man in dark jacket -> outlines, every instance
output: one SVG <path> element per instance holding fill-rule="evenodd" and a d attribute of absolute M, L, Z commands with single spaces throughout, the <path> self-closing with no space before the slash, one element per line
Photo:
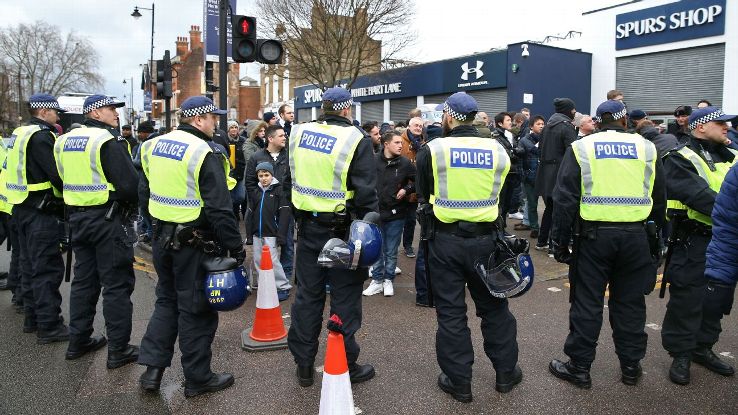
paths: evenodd
<path fill-rule="evenodd" d="M 676 119 L 676 123 L 668 125 L 667 132 L 675 136 L 680 143 L 687 143 L 689 140 L 689 136 L 688 119 L 692 112 L 691 106 L 678 106 L 674 112 L 674 116 Z"/>
<path fill-rule="evenodd" d="M 541 250 L 549 248 L 549 244 L 553 204 L 552 197 L 560 164 L 566 151 L 577 138 L 577 133 L 572 121 L 576 111 L 574 101 L 568 98 L 556 98 L 553 103 L 556 112 L 550 117 L 542 133 L 542 139 L 539 145 L 540 151 L 540 163 L 536 177 L 536 191 L 544 200 L 545 208 L 542 218 L 536 249 Z"/>
<path fill-rule="evenodd" d="M 521 154 L 520 150 L 516 148 L 516 142 L 511 132 L 512 126 L 512 118 L 509 113 L 502 112 L 495 115 L 495 128 L 492 132 L 492 138 L 498 141 L 505 149 L 511 161 L 511 165 L 499 196 L 500 201 L 499 208 L 499 219 L 504 225 L 509 212 L 511 218 L 517 218 L 513 215 L 518 213 L 519 197 L 515 201 L 515 195 L 520 186 L 520 176 L 519 157 Z M 518 219 L 522 219 L 522 216 L 517 216 Z"/>
<path fill-rule="evenodd" d="M 390 296 L 394 295 L 393 283 L 399 245 L 402 236 L 406 218 L 410 209 L 414 209 L 415 203 L 409 203 L 409 196 L 415 192 L 415 167 L 409 159 L 401 155 L 403 148 L 403 137 L 395 131 L 389 131 L 382 136 L 384 151 L 376 155 L 377 179 L 377 192 L 379 200 L 379 208 L 383 238 L 382 255 L 372 269 L 372 280 L 368 288 L 363 291 L 363 295 L 370 296 L 383 292 L 384 296 Z"/>
<path fill-rule="evenodd" d="M 540 153 L 539 148 L 540 136 L 545 124 L 545 119 L 539 115 L 534 116 L 530 125 L 529 133 L 519 141 L 518 146 L 522 152 L 521 161 L 522 180 L 527 204 L 527 211 L 526 216 L 528 227 L 531 231 L 530 238 L 537 238 L 539 234 L 539 227 L 537 205 L 538 207 L 538 195 L 535 190 L 535 185 L 536 173 L 538 169 Z"/>
<path fill-rule="evenodd" d="M 664 134 L 660 133 L 658 128 L 649 120 L 644 120 L 639 123 L 635 131 L 642 136 L 653 143 L 655 145 L 659 160 L 663 157 L 664 154 L 678 146 L 678 142 L 675 136 L 671 134 Z"/>
<path fill-rule="evenodd" d="M 256 173 L 256 166 L 263 162 L 271 163 L 274 170 L 273 175 L 281 185 L 282 191 L 287 199 L 290 200 L 291 186 L 291 175 L 286 144 L 287 140 L 284 129 L 279 125 L 271 125 L 264 131 L 267 144 L 265 148 L 254 153 L 247 163 L 245 177 L 246 194 L 250 195 L 258 191 L 258 181 Z M 294 232 L 294 220 L 290 217 L 286 235 L 281 246 L 280 261 L 288 282 L 291 278 L 293 270 L 294 246 L 293 236 Z M 280 297 L 286 299 L 289 295 L 289 289 L 278 291 Z"/>
<path fill-rule="evenodd" d="M 238 123 L 235 121 L 228 121 L 227 140 L 228 140 L 226 148 L 230 160 L 235 160 L 235 165 L 231 161 L 231 167 L 230 176 L 237 181 L 236 186 L 230 191 L 233 207 L 234 214 L 237 219 L 241 217 L 240 212 L 241 205 L 246 198 L 246 194 L 244 186 L 244 173 L 246 161 L 242 150 L 246 139 L 238 135 Z"/>

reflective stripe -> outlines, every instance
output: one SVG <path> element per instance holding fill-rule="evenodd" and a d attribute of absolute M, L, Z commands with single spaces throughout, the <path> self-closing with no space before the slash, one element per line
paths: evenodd
<path fill-rule="evenodd" d="M 150 199 L 156 202 L 167 205 L 171 206 L 184 207 L 198 207 L 202 206 L 200 200 L 187 198 L 187 199 L 164 196 L 162 196 L 154 193 L 150 193 Z"/>
<path fill-rule="evenodd" d="M 699 176 L 705 180 L 709 184 L 710 182 L 708 173 L 704 169 L 703 163 L 701 158 L 695 153 L 690 149 L 684 147 L 678 151 L 678 152 L 688 159 L 695 168 Z"/>
<path fill-rule="evenodd" d="M 36 191 L 48 189 L 52 187 L 50 182 L 43 182 L 45 183 L 28 184 L 30 185 L 19 184 L 7 183 L 6 186 L 7 189 L 12 190 L 23 192 L 28 191 Z"/>
<path fill-rule="evenodd" d="M 335 165 L 334 171 L 333 192 L 340 192 L 342 188 L 342 174 L 350 154 L 355 147 L 355 142 L 363 138 L 363 134 L 357 129 L 353 129 L 354 133 L 345 142 L 343 146 L 338 153 Z"/>
<path fill-rule="evenodd" d="M 64 183 L 63 188 L 64 191 L 79 192 L 95 192 L 107 190 L 107 185 L 103 184 L 85 185 L 74 184 L 70 184 Z"/>
<path fill-rule="evenodd" d="M 92 175 L 91 177 L 93 185 L 98 185 L 102 184 L 102 181 L 100 172 L 98 169 L 98 165 L 97 154 L 101 147 L 107 140 L 103 140 L 108 137 L 112 135 L 107 131 L 105 131 L 94 139 L 93 138 L 92 147 L 89 153 L 90 155 L 90 167 Z M 104 186 L 101 190 L 107 189 L 107 186 Z"/>
<path fill-rule="evenodd" d="M 466 209 L 481 208 L 493 206 L 499 202 L 497 198 L 486 199 L 480 200 L 452 200 L 439 198 L 435 198 L 434 204 L 440 207 L 454 209 Z"/>
<path fill-rule="evenodd" d="M 210 152 L 210 147 L 199 147 L 194 150 L 196 151 L 191 157 L 187 165 L 187 169 L 188 173 L 186 181 L 187 189 L 186 198 L 190 200 L 198 200 L 198 191 L 197 193 L 198 183 L 195 182 L 198 179 L 197 170 L 204 156 L 201 154 Z"/>
<path fill-rule="evenodd" d="M 639 198 L 637 197 L 618 197 L 596 196 L 582 196 L 581 203 L 585 204 L 608 205 L 621 205 L 640 206 L 651 205 L 651 199 L 648 197 Z"/>
<path fill-rule="evenodd" d="M 34 133 L 41 130 L 39 126 L 31 126 L 27 128 L 22 136 L 18 137 L 14 140 L 13 148 L 18 148 L 18 163 L 16 167 L 16 176 L 18 185 L 22 185 L 24 184 L 26 164 L 26 157 L 27 143 Z M 15 189 L 21 191 L 25 191 L 25 187 L 24 189 Z"/>
<path fill-rule="evenodd" d="M 507 165 L 510 161 L 505 150 L 502 146 L 497 146 L 497 154 L 498 166 L 494 178 L 492 191 L 490 195 L 490 200 L 495 202 L 492 204 L 497 204 L 497 197 L 499 194 L 504 183 L 504 180 L 502 172 L 507 168 Z"/>
<path fill-rule="evenodd" d="M 330 199 L 343 200 L 349 199 L 348 195 L 351 194 L 352 197 L 354 192 L 330 191 L 325 191 L 309 187 L 301 186 L 293 182 L 292 189 L 302 194 L 324 198 Z"/>
<path fill-rule="evenodd" d="M 443 146 L 441 146 L 438 142 L 432 141 L 428 143 L 428 147 L 432 151 L 436 161 L 437 168 L 438 184 L 437 182 L 439 196 L 437 196 L 437 200 L 442 200 L 448 203 L 448 178 L 446 162 Z"/>

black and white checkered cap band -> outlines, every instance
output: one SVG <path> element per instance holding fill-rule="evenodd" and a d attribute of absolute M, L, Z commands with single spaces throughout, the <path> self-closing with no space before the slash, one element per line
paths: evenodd
<path fill-rule="evenodd" d="M 626 108 L 623 108 L 622 110 L 615 113 L 612 113 L 613 120 L 618 120 L 626 116 L 627 112 Z M 592 118 L 595 123 L 602 123 L 602 117 L 600 116 L 594 116 Z"/>
<path fill-rule="evenodd" d="M 115 105 L 118 103 L 108 97 L 105 98 L 97 101 L 96 101 L 88 105 L 83 108 L 83 113 L 88 113 L 92 111 L 93 110 L 107 106 Z"/>
<path fill-rule="evenodd" d="M 334 102 L 332 105 L 333 110 L 336 111 L 340 111 L 344 109 L 349 108 L 353 104 L 353 100 L 349 98 L 349 100 L 341 102 Z"/>
<path fill-rule="evenodd" d="M 443 108 L 444 112 L 448 113 L 451 117 L 459 121 L 464 121 L 468 118 L 466 114 L 462 114 L 453 110 L 448 104 L 447 102 L 444 102 Z"/>
<path fill-rule="evenodd" d="M 41 101 L 39 102 L 29 102 L 30 107 L 34 109 L 48 108 L 49 109 L 61 109 L 57 101 Z"/>
<path fill-rule="evenodd" d="M 181 110 L 181 116 L 185 118 L 193 117 L 199 115 L 210 113 L 219 110 L 216 106 L 212 104 L 201 106 L 188 109 Z"/>
<path fill-rule="evenodd" d="M 710 122 L 717 118 L 718 118 L 724 115 L 724 112 L 720 109 L 719 109 L 711 113 L 705 115 L 691 122 L 688 126 L 690 130 L 696 129 L 697 125 L 701 124 L 705 124 Z"/>

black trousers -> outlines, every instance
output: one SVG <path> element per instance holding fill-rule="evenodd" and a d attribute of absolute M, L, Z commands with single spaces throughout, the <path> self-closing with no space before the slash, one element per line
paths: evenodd
<path fill-rule="evenodd" d="M 598 228 L 593 239 L 583 239 L 580 243 L 577 259 L 577 275 L 574 284 L 574 293 L 569 316 L 570 332 L 565 343 L 564 352 L 572 359 L 581 364 L 589 365 L 594 361 L 597 344 L 602 324 L 605 292 L 609 284 L 609 318 L 612 329 L 615 349 L 621 364 L 631 364 L 639 361 L 644 357 L 647 344 L 647 336 L 645 332 L 646 310 L 644 291 L 646 285 L 656 272 L 655 266 L 651 259 L 645 230 L 641 228 L 635 229 Z"/>
<path fill-rule="evenodd" d="M 21 297 L 20 288 L 21 281 L 20 266 L 20 245 L 18 232 L 17 221 L 13 216 L 9 216 L 7 219 L 6 227 L 8 242 L 11 247 L 11 258 L 8 273 L 8 287 L 16 298 L 19 301 Z"/>
<path fill-rule="evenodd" d="M 507 372 L 513 370 L 518 360 L 517 328 L 515 318 L 509 310 L 507 299 L 500 299 L 492 296 L 474 269 L 474 262 L 481 257 L 488 257 L 495 248 L 495 235 L 465 238 L 442 232 L 437 232 L 434 239 L 429 242 L 429 265 L 438 324 L 436 336 L 436 351 L 438 364 L 443 372 L 456 384 L 469 384 L 472 379 L 472 367 L 474 356 L 470 332 L 467 323 L 467 308 L 465 300 L 465 290 L 467 286 L 476 308 L 476 315 L 481 318 L 481 329 L 484 340 L 484 350 L 498 372 Z"/>
<path fill-rule="evenodd" d="M 549 244 L 550 234 L 552 226 L 552 212 L 554 207 L 553 200 L 550 196 L 549 198 L 543 198 L 545 207 L 541 220 L 540 224 L 538 240 L 537 241 L 537 245 L 541 246 Z"/>
<path fill-rule="evenodd" d="M 721 330 L 720 321 L 723 313 L 712 312 L 713 304 L 704 304 L 707 282 L 705 274 L 706 249 L 710 240 L 709 236 L 693 235 L 688 238 L 687 243 L 675 247 L 667 271 L 667 277 L 670 282 L 669 291 L 669 299 L 661 333 L 663 347 L 673 356 L 690 354 L 698 345 L 711 347 L 718 339 Z M 706 306 L 707 312 L 702 313 Z"/>
<path fill-rule="evenodd" d="M 106 209 L 93 209 L 83 212 L 71 213 L 69 218 L 72 246 L 75 256 L 74 277 L 71 283 L 70 302 L 70 348 L 80 345 L 89 339 L 93 332 L 93 323 L 98 300 L 102 290 L 103 304 L 103 312 L 109 344 L 109 350 L 122 350 L 127 346 L 131 335 L 133 306 L 130 298 L 135 287 L 135 277 L 133 267 L 133 247 L 130 236 L 127 232 L 134 232 L 130 227 L 127 231 L 119 215 L 114 216 L 110 222 L 105 220 Z"/>
<path fill-rule="evenodd" d="M 309 221 L 301 221 L 299 228 L 299 241 L 297 245 L 295 266 L 297 285 L 296 297 L 291 309 L 291 324 L 288 335 L 288 345 L 296 363 L 300 365 L 313 365 L 318 348 L 326 296 L 325 289 L 326 283 L 331 285 L 330 302 L 330 314 L 337 314 L 343 322 L 344 342 L 348 364 L 357 362 L 361 350 L 354 336 L 361 326 L 362 316 L 362 297 L 363 283 L 368 277 L 367 269 L 348 270 L 322 267 L 317 264 L 317 257 L 327 241 L 334 236 L 329 228 Z"/>
<path fill-rule="evenodd" d="M 138 364 L 163 368 L 171 366 L 175 342 L 179 335 L 179 347 L 182 354 L 181 361 L 186 381 L 196 383 L 206 383 L 212 376 L 211 366 L 212 354 L 211 347 L 218 325 L 218 314 L 210 307 L 204 291 L 205 269 L 201 266 L 205 255 L 201 250 L 185 245 L 178 251 L 162 247 L 160 238 L 155 236 L 153 247 L 153 255 L 154 265 L 159 279 L 156 288 L 156 304 L 141 344 Z"/>
<path fill-rule="evenodd" d="M 14 208 L 14 215 L 18 229 L 18 237 L 21 250 L 20 257 L 21 279 L 21 293 L 26 315 L 31 318 L 35 318 L 40 330 L 52 330 L 62 322 L 61 311 L 62 298 L 59 289 L 63 280 L 64 266 L 60 248 L 59 220 L 54 216 L 33 208 L 17 204 Z"/>

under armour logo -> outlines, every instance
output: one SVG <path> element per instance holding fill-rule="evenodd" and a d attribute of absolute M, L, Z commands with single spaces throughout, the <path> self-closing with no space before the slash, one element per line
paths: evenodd
<path fill-rule="evenodd" d="M 476 60 L 476 66 L 472 68 L 469 67 L 469 62 L 465 62 L 465 63 L 461 65 L 463 72 L 460 78 L 465 81 L 469 80 L 469 74 L 474 74 L 476 80 L 480 79 L 484 74 L 481 69 L 484 63 L 483 61 Z"/>

